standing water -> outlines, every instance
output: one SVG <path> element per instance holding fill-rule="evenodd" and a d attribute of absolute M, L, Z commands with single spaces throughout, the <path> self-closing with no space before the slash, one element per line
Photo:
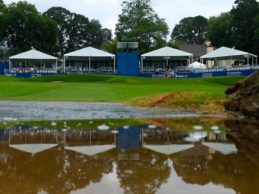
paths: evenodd
<path fill-rule="evenodd" d="M 50 121 L 30 122 L 20 121 L 4 122 L 0 123 L 0 193 L 7 194 L 25 193 L 38 194 L 67 194 L 71 193 L 76 194 L 98 194 L 102 193 L 109 194 L 166 194 L 170 193 L 185 194 L 193 193 L 206 194 L 256 194 L 259 190 L 259 125 L 255 123 L 249 123 L 244 121 L 198 118 L 172 119 L 161 119 L 133 120 L 108 120 Z"/>

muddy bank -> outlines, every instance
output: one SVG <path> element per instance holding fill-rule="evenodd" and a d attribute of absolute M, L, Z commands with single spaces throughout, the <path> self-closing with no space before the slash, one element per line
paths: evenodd
<path fill-rule="evenodd" d="M 96 103 L 74 102 L 43 102 L 21 101 L 0 101 L 0 121 L 17 120 L 54 120 L 77 119 L 96 119 L 115 118 L 113 119 L 122 118 L 164 118 L 185 117 L 189 117 L 200 116 L 200 112 L 193 111 L 181 110 L 165 108 L 140 108 L 132 107 L 117 103 Z"/>

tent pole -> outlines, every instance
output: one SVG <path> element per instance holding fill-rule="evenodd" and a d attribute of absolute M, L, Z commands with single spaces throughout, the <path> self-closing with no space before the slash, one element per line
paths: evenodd
<path fill-rule="evenodd" d="M 113 63 L 114 67 L 114 76 L 116 73 L 116 64 L 115 55 L 113 58 L 114 65 Z"/>
<path fill-rule="evenodd" d="M 10 73 L 12 69 L 12 65 L 10 57 L 9 59 L 9 73 Z"/>
<path fill-rule="evenodd" d="M 56 61 L 55 66 L 55 70 L 56 72 L 54 73 L 57 73 L 57 58 Z"/>
<path fill-rule="evenodd" d="M 141 57 L 141 65 L 140 63 L 141 67 L 141 73 L 143 73 L 143 60 L 144 60 L 142 56 Z"/>
<path fill-rule="evenodd" d="M 91 73 L 91 59 L 89 55 L 89 73 Z"/>
<path fill-rule="evenodd" d="M 63 73 L 65 73 L 66 61 L 65 57 L 64 55 L 63 62 Z"/>

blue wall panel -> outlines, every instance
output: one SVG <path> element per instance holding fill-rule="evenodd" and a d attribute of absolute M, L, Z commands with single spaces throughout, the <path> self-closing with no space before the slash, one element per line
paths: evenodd
<path fill-rule="evenodd" d="M 5 73 L 6 72 L 7 72 L 9 68 L 8 64 L 4 63 L 0 63 L 0 75 L 4 75 Z"/>
<path fill-rule="evenodd" d="M 120 52 L 116 54 L 117 66 L 117 73 L 118 75 L 135 76 L 139 76 L 139 56 L 137 52 L 128 52 L 130 53 L 124 52 Z"/>

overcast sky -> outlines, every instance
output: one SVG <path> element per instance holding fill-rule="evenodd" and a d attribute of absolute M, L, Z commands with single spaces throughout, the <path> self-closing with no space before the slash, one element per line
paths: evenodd
<path fill-rule="evenodd" d="M 170 29 L 170 33 L 175 25 L 184 17 L 201 15 L 205 17 L 216 16 L 223 12 L 229 11 L 232 7 L 235 0 L 152 0 L 152 6 L 155 11 L 160 17 L 165 19 Z M 65 8 L 73 12 L 78 13 L 84 15 L 90 19 L 97 19 L 101 22 L 102 26 L 112 30 L 114 34 L 115 25 L 118 19 L 118 16 L 121 12 L 121 4 L 123 0 L 26 0 L 35 5 L 37 9 L 41 12 L 45 11 L 49 8 L 55 6 L 60 6 Z M 12 2 L 17 2 L 20 0 L 4 0 L 5 3 L 8 4 Z"/>

